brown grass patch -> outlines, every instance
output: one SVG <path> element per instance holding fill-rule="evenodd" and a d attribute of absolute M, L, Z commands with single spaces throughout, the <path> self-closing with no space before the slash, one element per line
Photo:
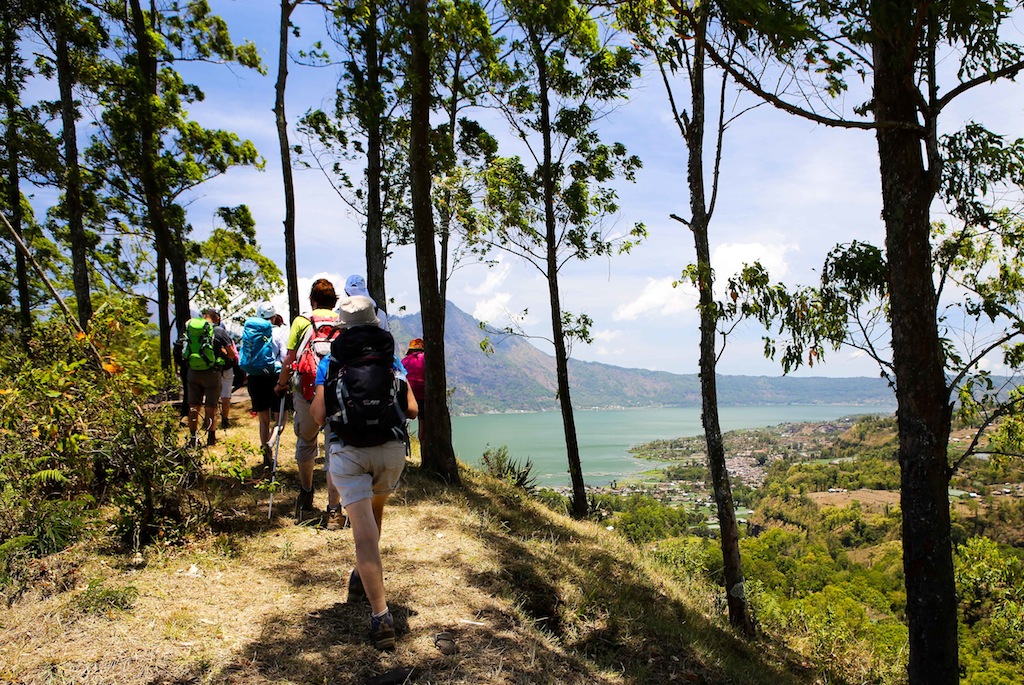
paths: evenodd
<path fill-rule="evenodd" d="M 842 508 L 848 506 L 855 501 L 859 502 L 865 512 L 875 513 L 884 512 L 887 506 L 898 506 L 900 501 L 900 493 L 896 491 L 872 490 L 866 488 L 847 492 L 812 492 L 807 495 L 820 507 L 831 507 Z"/>

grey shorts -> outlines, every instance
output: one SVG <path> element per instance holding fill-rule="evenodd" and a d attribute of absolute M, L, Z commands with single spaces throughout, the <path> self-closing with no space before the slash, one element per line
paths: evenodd
<path fill-rule="evenodd" d="M 211 369 L 200 371 L 190 369 L 187 376 L 188 388 L 188 400 L 190 406 L 198 406 L 202 404 L 207 407 L 214 407 L 218 404 L 221 388 L 221 372 L 216 369 Z"/>
<path fill-rule="evenodd" d="M 397 488 L 405 467 L 406 447 L 402 441 L 391 441 L 376 447 L 353 447 L 333 442 L 328 445 L 328 461 L 331 480 L 340 493 L 342 507 L 378 495 L 388 494 Z"/>
<path fill-rule="evenodd" d="M 233 386 L 234 368 L 221 371 L 221 380 L 220 399 L 230 399 L 233 391 L 232 384 Z"/>

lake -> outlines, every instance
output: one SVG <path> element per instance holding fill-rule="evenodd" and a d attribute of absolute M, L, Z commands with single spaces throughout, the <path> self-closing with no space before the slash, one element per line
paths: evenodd
<path fill-rule="evenodd" d="M 655 463 L 634 458 L 628 452 L 629 447 L 652 440 L 703 435 L 699 407 L 662 408 L 575 411 L 575 419 L 585 482 L 589 485 L 600 485 L 653 468 Z M 511 457 L 521 462 L 528 458 L 532 460 L 538 484 L 546 486 L 569 486 L 569 479 L 560 412 L 499 414 L 452 417 L 453 444 L 461 461 L 476 465 L 486 448 L 507 445 Z M 777 405 L 773 406 L 735 406 L 720 408 L 720 418 L 723 431 L 779 425 L 783 423 L 824 421 L 852 415 L 891 414 L 895 408 L 852 405 Z"/>

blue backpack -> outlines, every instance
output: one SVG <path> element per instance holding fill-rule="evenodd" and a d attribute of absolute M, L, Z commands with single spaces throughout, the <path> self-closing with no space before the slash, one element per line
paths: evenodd
<path fill-rule="evenodd" d="M 273 327 L 269 320 L 259 317 L 250 317 L 245 321 L 243 331 L 239 365 L 243 371 L 250 375 L 269 375 L 275 372 L 275 360 L 272 343 Z"/>

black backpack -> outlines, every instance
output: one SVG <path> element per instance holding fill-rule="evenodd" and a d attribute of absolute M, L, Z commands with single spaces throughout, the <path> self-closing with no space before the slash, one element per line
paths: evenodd
<path fill-rule="evenodd" d="M 366 325 L 343 329 L 331 343 L 331 356 L 325 386 L 325 403 L 332 431 L 347 444 L 357 447 L 378 446 L 392 440 L 406 441 L 406 420 L 398 397 L 402 386 L 394 370 L 394 339 L 390 333 L 375 326 Z"/>

